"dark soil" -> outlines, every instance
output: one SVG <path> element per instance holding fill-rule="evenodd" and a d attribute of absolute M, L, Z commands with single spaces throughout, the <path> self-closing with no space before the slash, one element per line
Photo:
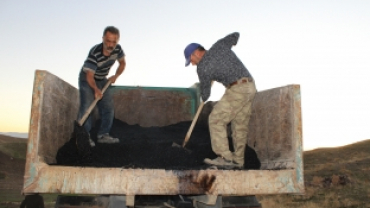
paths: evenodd
<path fill-rule="evenodd" d="M 172 147 L 173 142 L 181 145 L 192 122 L 182 122 L 172 125 L 161 127 L 142 127 L 138 125 L 129 125 L 119 120 L 115 119 L 110 134 L 120 139 L 120 143 L 114 144 L 101 144 L 96 142 L 97 128 L 93 128 L 91 132 L 91 137 L 96 143 L 95 147 L 91 148 L 89 152 L 82 154 L 78 151 L 75 138 L 71 138 L 70 141 L 60 148 L 56 156 L 57 165 L 99 167 L 119 167 L 127 169 L 129 168 L 154 169 L 189 170 L 204 169 L 208 167 L 202 162 L 206 158 L 212 159 L 216 157 L 211 148 L 210 137 L 208 127 L 203 125 L 195 125 L 190 139 L 186 146 L 186 150 L 180 147 Z M 259 169 L 260 163 L 253 149 L 247 147 L 245 155 L 246 160 L 244 169 Z M 99 120 L 96 126 L 100 125 Z"/>

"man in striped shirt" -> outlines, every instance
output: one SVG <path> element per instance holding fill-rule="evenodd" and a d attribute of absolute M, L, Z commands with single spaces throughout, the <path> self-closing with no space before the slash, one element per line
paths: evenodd
<path fill-rule="evenodd" d="M 120 36 L 119 30 L 111 25 L 105 28 L 103 34 L 102 43 L 96 45 L 92 47 L 88 54 L 88 56 L 83 65 L 79 75 L 80 106 L 78 116 L 78 121 L 82 118 L 90 105 L 96 98 L 100 99 L 97 105 L 99 112 L 101 123 L 97 137 L 98 138 L 97 142 L 102 143 L 119 143 L 119 139 L 108 135 L 112 126 L 114 117 L 114 106 L 111 92 L 109 88 L 102 94 L 102 89 L 109 80 L 113 83 L 115 83 L 116 79 L 121 75 L 124 70 L 126 65 L 124 52 L 120 45 L 118 44 Z M 111 68 L 117 59 L 119 64 L 114 76 L 107 78 L 107 76 Z M 92 122 L 90 117 L 85 121 L 84 126 L 87 132 L 90 132 L 92 126 Z M 90 139 L 90 146 L 95 146 L 94 141 Z"/>

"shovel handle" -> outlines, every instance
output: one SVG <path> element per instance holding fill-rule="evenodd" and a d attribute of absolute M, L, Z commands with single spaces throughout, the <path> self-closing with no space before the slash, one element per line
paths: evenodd
<path fill-rule="evenodd" d="M 82 117 L 78 122 L 79 125 L 82 126 L 88 117 L 92 110 L 93 110 L 97 103 L 101 98 L 96 98 L 90 105 L 88 109 L 86 111 Z M 104 93 L 107 89 L 111 83 L 111 82 L 109 79 L 105 85 L 102 90 L 102 94 L 104 94 Z"/>
<path fill-rule="evenodd" d="M 204 105 L 204 102 L 202 101 L 199 106 L 195 116 L 193 119 L 192 123 L 187 133 L 183 143 L 182 146 L 182 147 L 186 147 L 185 146 L 190 138 L 192 132 L 196 122 L 199 116 L 200 112 L 201 112 Z"/>
<path fill-rule="evenodd" d="M 184 141 L 182 145 L 182 147 L 186 147 L 185 146 L 190 138 L 192 132 L 196 122 L 199 116 L 200 112 L 201 112 L 204 105 L 204 101 L 201 101 L 200 105 L 199 106 L 195 116 L 194 117 L 191 125 L 185 137 Z M 214 82 L 212 79 L 211 83 L 211 87 L 212 87 Z"/>

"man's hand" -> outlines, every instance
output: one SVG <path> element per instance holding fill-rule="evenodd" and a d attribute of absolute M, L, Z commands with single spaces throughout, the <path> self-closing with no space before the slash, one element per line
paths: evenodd
<path fill-rule="evenodd" d="M 97 86 L 94 79 L 94 71 L 90 70 L 89 69 L 86 73 L 86 78 L 89 85 L 94 91 L 94 95 L 95 99 L 99 99 L 99 100 L 101 99 L 103 95 L 101 91 Z"/>
<path fill-rule="evenodd" d="M 103 94 L 101 90 L 97 88 L 94 90 L 94 93 L 95 99 L 99 99 L 100 100 L 103 96 Z"/>
<path fill-rule="evenodd" d="M 117 75 L 114 75 L 110 77 L 107 79 L 111 81 L 111 83 L 115 83 L 115 82 L 118 77 Z"/>

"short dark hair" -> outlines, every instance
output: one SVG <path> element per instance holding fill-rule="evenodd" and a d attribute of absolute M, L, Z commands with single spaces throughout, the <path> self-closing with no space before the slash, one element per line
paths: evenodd
<path fill-rule="evenodd" d="M 119 35 L 118 36 L 119 38 L 120 34 L 119 29 L 113 26 L 109 26 L 104 29 L 103 35 L 104 37 L 106 33 L 109 32 L 113 34 Z"/>
<path fill-rule="evenodd" d="M 205 48 L 204 47 L 200 45 L 200 46 L 197 47 L 197 50 L 201 51 L 205 51 Z"/>

